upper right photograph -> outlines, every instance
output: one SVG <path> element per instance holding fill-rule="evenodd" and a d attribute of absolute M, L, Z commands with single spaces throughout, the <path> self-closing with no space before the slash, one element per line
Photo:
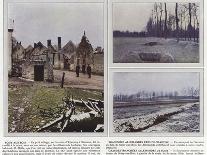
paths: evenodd
<path fill-rule="evenodd" d="M 199 47 L 200 45 L 200 34 L 199 36 L 200 28 L 200 10 L 199 3 L 186 3 L 164 2 L 160 3 L 113 3 L 112 9 L 113 19 L 113 63 L 199 63 L 200 57 Z"/>

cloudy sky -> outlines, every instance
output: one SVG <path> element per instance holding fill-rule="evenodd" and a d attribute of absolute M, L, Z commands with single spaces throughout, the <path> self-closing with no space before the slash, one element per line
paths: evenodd
<path fill-rule="evenodd" d="M 126 30 L 133 31 L 141 31 L 145 30 L 146 26 L 147 23 L 149 18 L 152 14 L 152 10 L 154 9 L 154 3 L 113 3 L 113 30 L 117 30 L 126 31 Z M 167 9 L 168 13 L 175 14 L 175 3 L 167 3 Z M 164 10 L 164 3 L 162 7 Z M 164 11 L 163 13 L 163 19 L 164 17 Z M 185 4 L 187 3 L 183 3 L 181 4 Z"/>
<path fill-rule="evenodd" d="M 57 37 L 60 36 L 62 37 L 62 45 L 65 45 L 71 39 L 75 44 L 79 43 L 83 34 L 84 30 L 93 47 L 99 46 L 103 46 L 103 33 L 104 35 L 103 26 L 103 4 L 99 3 L 10 3 L 8 6 L 8 20 L 14 19 L 14 35 L 18 41 L 22 41 L 23 46 L 27 47 L 30 43 L 32 45 L 36 42 L 40 41 L 46 45 L 46 40 L 51 39 L 53 44 L 57 44 Z"/>
<path fill-rule="evenodd" d="M 114 82 L 114 94 L 121 94 L 119 93 L 126 94 L 132 94 L 136 93 L 141 90 L 150 91 L 159 91 L 157 92 L 164 91 L 162 92 L 176 91 L 180 92 L 185 88 L 193 87 L 195 88 L 199 88 L 199 73 L 192 73 L 176 72 L 167 73 L 161 72 L 156 73 L 150 72 L 152 73 L 146 72 L 147 73 L 135 72 L 128 73 L 120 72 L 116 72 L 118 73 L 114 73 L 113 84 Z"/>

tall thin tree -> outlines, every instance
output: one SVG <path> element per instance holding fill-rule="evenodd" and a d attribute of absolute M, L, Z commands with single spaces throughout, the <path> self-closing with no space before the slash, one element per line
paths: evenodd
<path fill-rule="evenodd" d="M 156 18 L 156 25 L 155 23 L 156 31 L 156 35 L 158 38 L 159 34 L 159 19 L 158 15 L 159 17 L 158 8 L 158 4 L 156 3 L 155 2 L 154 7 Z"/>
<path fill-rule="evenodd" d="M 189 18 L 188 31 L 189 39 L 191 40 L 192 26 L 191 21 L 192 23 L 192 10 L 191 12 L 192 8 L 191 3 L 189 3 L 189 9 L 188 7 L 189 11 Z"/>
<path fill-rule="evenodd" d="M 165 17 L 164 30 L 164 34 L 166 40 L 167 37 L 167 11 L 166 2 L 164 3 L 165 9 Z"/>
<path fill-rule="evenodd" d="M 175 11 L 176 21 L 176 32 L 177 42 L 179 42 L 179 28 L 178 21 L 179 23 L 178 14 L 178 3 L 176 3 Z"/>
<path fill-rule="evenodd" d="M 159 32 L 160 32 L 159 36 L 162 37 L 162 14 L 163 10 L 162 7 L 162 3 L 160 3 L 160 8 L 159 6 L 160 10 L 160 15 L 159 28 Z"/>

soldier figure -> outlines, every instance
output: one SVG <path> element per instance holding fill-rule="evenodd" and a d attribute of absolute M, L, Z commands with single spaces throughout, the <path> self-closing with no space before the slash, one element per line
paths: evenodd
<path fill-rule="evenodd" d="M 78 64 L 76 67 L 76 77 L 79 77 L 80 67 Z"/>
<path fill-rule="evenodd" d="M 91 78 L 91 68 L 90 64 L 88 64 L 87 69 L 88 78 Z"/>
<path fill-rule="evenodd" d="M 85 74 L 85 67 L 86 69 L 85 65 L 82 65 L 82 73 Z"/>

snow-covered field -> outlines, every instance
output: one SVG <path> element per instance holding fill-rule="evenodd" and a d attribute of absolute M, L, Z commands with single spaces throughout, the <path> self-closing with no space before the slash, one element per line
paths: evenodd
<path fill-rule="evenodd" d="M 113 62 L 116 63 L 144 63 L 147 61 L 144 61 L 140 58 L 139 53 L 160 53 L 161 57 L 158 63 L 198 63 L 199 61 L 199 43 L 198 43 L 191 41 L 180 41 L 177 43 L 176 39 L 152 38 L 154 37 L 139 38 L 121 37 L 117 37 L 113 38 Z M 156 44 L 151 46 L 145 45 L 151 42 L 155 42 Z"/>
<path fill-rule="evenodd" d="M 176 105 L 178 104 L 167 106 L 158 106 L 154 108 L 156 110 L 153 110 L 153 106 L 147 106 L 141 107 L 137 106 L 137 115 L 135 114 L 135 110 L 134 106 L 132 111 L 128 111 L 128 114 L 131 114 L 131 117 L 128 115 L 124 118 L 123 111 L 119 113 L 121 114 L 122 112 L 121 118 L 119 118 L 115 115 L 113 124 L 114 130 L 114 132 L 199 132 L 200 124 L 200 115 L 199 104 L 198 102 L 196 103 L 188 103 L 181 105 Z M 144 110 L 141 110 L 140 114 L 138 109 L 145 109 L 146 113 L 144 113 Z"/>

